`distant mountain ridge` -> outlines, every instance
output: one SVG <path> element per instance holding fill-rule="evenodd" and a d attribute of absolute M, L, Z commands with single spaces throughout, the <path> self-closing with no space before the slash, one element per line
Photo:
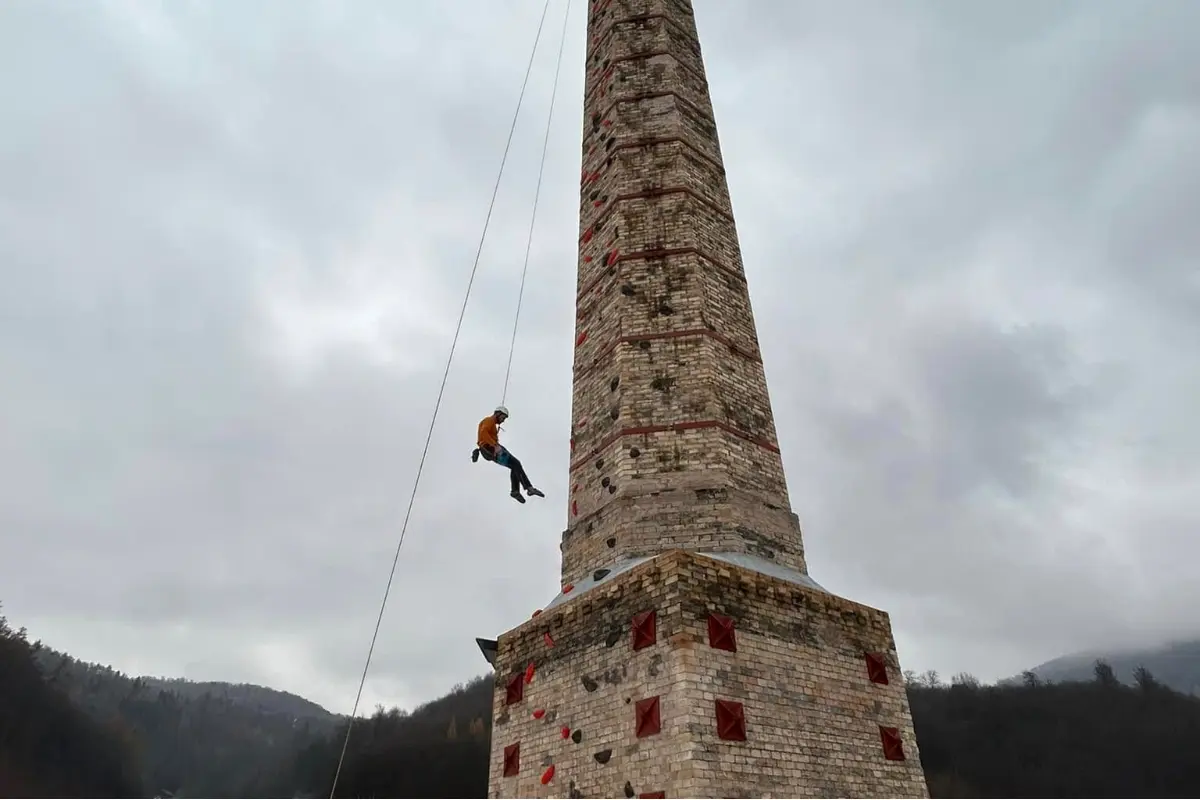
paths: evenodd
<path fill-rule="evenodd" d="M 196 682 L 180 678 L 171 679 L 143 676 L 137 679 L 150 688 L 173 692 L 181 697 L 193 700 L 199 699 L 206 694 L 267 713 L 287 714 L 296 718 L 310 718 L 333 721 L 341 719 L 342 715 L 335 714 L 314 702 L 295 694 L 255 684 L 222 682 L 218 681 Z"/>
<path fill-rule="evenodd" d="M 1100 659 L 1111 666 L 1118 680 L 1129 685 L 1134 684 L 1134 671 L 1144 666 L 1163 684 L 1179 692 L 1200 696 L 1200 639 L 1173 642 L 1155 647 L 1123 651 L 1079 653 L 1060 657 L 1034 667 L 1030 671 L 1041 680 L 1054 682 L 1087 681 L 1093 679 L 1095 662 Z"/>

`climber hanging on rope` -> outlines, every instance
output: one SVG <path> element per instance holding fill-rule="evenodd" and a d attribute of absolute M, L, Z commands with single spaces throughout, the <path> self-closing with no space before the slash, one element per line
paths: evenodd
<path fill-rule="evenodd" d="M 492 414 L 484 418 L 478 425 L 477 447 L 473 452 L 471 458 L 473 462 L 477 462 L 481 454 L 485 460 L 510 468 L 511 496 L 520 503 L 527 502 L 521 493 L 522 486 L 529 496 L 544 497 L 544 493 L 532 485 L 520 461 L 505 448 L 499 444 L 498 437 L 499 427 L 508 417 L 508 410 L 503 406 L 498 406 Z"/>

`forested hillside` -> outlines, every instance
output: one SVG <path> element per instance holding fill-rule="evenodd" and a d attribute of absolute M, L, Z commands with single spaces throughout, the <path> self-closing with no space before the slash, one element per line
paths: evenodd
<path fill-rule="evenodd" d="M 83 663 L 33 644 L 0 617 L 0 796 L 37 797 L 327 797 L 345 735 L 345 720 L 299 697 L 256 686 L 133 678 L 110 668 Z M 1134 671 L 1133 685 L 1123 685 L 1109 663 L 1098 661 L 1086 682 L 1049 683 L 1030 671 L 1015 683 L 986 687 L 964 675 L 945 686 L 934 673 L 906 676 L 923 763 L 933 797 L 1196 797 L 1200 789 L 1200 698 L 1174 691 L 1145 668 Z M 476 679 L 411 712 L 381 709 L 354 724 L 337 794 L 341 797 L 485 797 L 487 782 L 492 681 L 490 676 Z"/>

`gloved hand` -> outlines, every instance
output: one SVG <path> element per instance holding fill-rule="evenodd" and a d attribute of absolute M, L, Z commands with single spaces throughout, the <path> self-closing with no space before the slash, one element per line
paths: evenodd
<path fill-rule="evenodd" d="M 476 463 L 479 458 L 480 452 L 478 448 L 473 450 L 471 457 L 471 462 Z"/>

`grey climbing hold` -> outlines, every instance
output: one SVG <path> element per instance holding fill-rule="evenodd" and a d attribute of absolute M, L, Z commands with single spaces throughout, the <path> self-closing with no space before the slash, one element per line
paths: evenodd
<path fill-rule="evenodd" d="M 611 537 L 606 540 L 606 545 L 610 548 L 614 548 L 616 544 L 616 537 Z"/>
<path fill-rule="evenodd" d="M 618 407 L 614 407 L 609 411 L 610 418 L 614 420 L 618 419 L 620 412 Z"/>
<path fill-rule="evenodd" d="M 629 452 L 629 454 L 632 458 L 636 458 L 640 456 L 641 452 L 638 447 L 632 447 Z"/>
<path fill-rule="evenodd" d="M 611 648 L 613 646 L 622 638 L 623 634 L 622 630 L 619 628 L 614 628 L 608 635 L 605 640 L 606 646 Z"/>
<path fill-rule="evenodd" d="M 510 720 L 510 713 L 506 711 L 502 713 L 502 714 L 495 718 L 495 724 L 500 725 L 507 724 Z"/>
<path fill-rule="evenodd" d="M 635 792 L 631 782 L 627 781 L 624 786 L 624 791 L 625 797 L 630 798 L 634 797 Z"/>
<path fill-rule="evenodd" d="M 579 744 L 582 739 L 582 734 L 581 730 L 577 729 L 571 734 L 571 738 L 574 743 Z"/>
<path fill-rule="evenodd" d="M 606 568 L 602 568 L 594 571 L 592 577 L 593 581 L 597 582 L 601 580 L 609 574 L 612 571 Z"/>
<path fill-rule="evenodd" d="M 593 757 L 600 764 L 607 764 L 612 756 L 612 749 L 606 749 L 595 753 Z"/>
<path fill-rule="evenodd" d="M 583 686 L 587 692 L 594 692 L 598 687 L 598 682 L 587 676 L 583 676 L 581 680 Z"/>

